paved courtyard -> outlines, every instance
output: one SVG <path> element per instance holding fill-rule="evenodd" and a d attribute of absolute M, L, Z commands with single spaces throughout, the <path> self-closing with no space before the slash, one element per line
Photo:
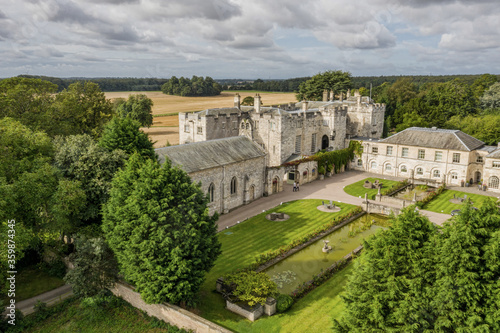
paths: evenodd
<path fill-rule="evenodd" d="M 270 196 L 259 199 L 247 205 L 242 206 L 226 214 L 220 216 L 218 222 L 218 230 L 220 231 L 235 224 L 258 214 L 264 210 L 270 209 L 278 205 L 283 202 L 300 199 L 313 199 L 330 200 L 357 205 L 361 205 L 364 199 L 351 196 L 344 192 L 344 187 L 365 178 L 372 177 L 395 180 L 403 180 L 403 178 L 391 177 L 382 177 L 381 175 L 358 171 L 347 171 L 322 180 L 317 180 L 300 186 L 300 191 L 293 192 L 292 185 L 284 185 L 284 191 Z M 422 214 L 428 216 L 431 221 L 439 225 L 451 217 L 447 214 L 443 214 L 422 210 Z M 496 195 L 483 191 L 479 194 L 495 196 Z M 475 190 L 479 193 L 478 189 L 470 188 L 466 188 L 471 192 Z M 452 188 L 458 190 L 465 190 L 465 188 Z M 388 206 L 392 205 L 384 204 Z"/>

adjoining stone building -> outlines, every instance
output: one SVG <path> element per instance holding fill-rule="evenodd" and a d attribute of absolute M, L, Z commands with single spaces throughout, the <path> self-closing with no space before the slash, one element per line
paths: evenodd
<path fill-rule="evenodd" d="M 323 149 L 338 150 L 346 147 L 346 138 L 353 136 L 360 136 L 379 139 L 382 135 L 385 109 L 385 105 L 373 103 L 369 97 L 361 96 L 357 90 L 352 97 L 349 91 L 346 98 L 341 94 L 339 100 L 333 100 L 333 93 L 329 94 L 325 92 L 323 102 L 307 101 L 267 107 L 261 106 L 261 98 L 257 94 L 254 99 L 254 106 L 240 106 L 240 96 L 236 94 L 233 108 L 212 109 L 191 113 L 179 113 L 180 144 L 210 140 L 241 135 L 246 136 L 264 149 L 267 155 L 267 166 L 276 167 L 297 157 L 311 155 Z"/>
<path fill-rule="evenodd" d="M 462 185 L 483 184 L 487 185 L 488 190 L 499 191 L 498 180 L 500 176 L 500 147 L 487 146 L 481 141 L 458 130 L 450 130 L 444 129 L 411 127 L 382 140 L 370 138 L 354 138 L 363 141 L 363 153 L 361 158 L 355 158 L 351 166 L 352 168 L 380 174 L 415 179 L 437 184 L 445 183 L 453 185 Z"/>
<path fill-rule="evenodd" d="M 266 173 L 266 155 L 262 148 L 244 136 L 239 136 L 155 149 L 161 164 L 168 158 L 174 166 L 180 167 L 188 173 L 194 183 L 201 182 L 201 188 L 203 192 L 208 193 L 209 199 L 208 207 L 211 215 L 215 212 L 224 213 L 263 196 Z"/>

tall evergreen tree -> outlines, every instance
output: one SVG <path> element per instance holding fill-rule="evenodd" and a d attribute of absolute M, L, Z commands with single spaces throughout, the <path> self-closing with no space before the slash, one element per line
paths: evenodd
<path fill-rule="evenodd" d="M 473 209 L 470 202 L 464 206 L 459 215 L 449 222 L 445 223 L 442 234 L 438 239 L 436 266 L 436 280 L 434 284 L 435 295 L 433 304 L 438 316 L 435 327 L 437 331 L 456 332 L 469 332 L 473 331 L 492 332 L 500 332 L 500 326 L 498 322 L 494 323 L 488 322 L 487 313 L 492 313 L 491 304 L 498 287 L 498 281 L 500 274 L 498 263 L 491 259 L 497 251 L 497 237 L 492 237 L 500 228 L 500 215 L 494 202 L 490 202 L 477 210 Z"/>
<path fill-rule="evenodd" d="M 113 181 L 110 197 L 103 210 L 103 228 L 108 242 L 115 254 L 125 278 L 134 284 L 144 300 L 149 303 L 157 303 L 166 301 L 174 303 L 187 302 L 194 298 L 204 280 L 206 272 L 210 270 L 220 252 L 220 246 L 216 233 L 216 215 L 211 217 L 208 213 L 206 196 L 197 185 L 192 183 L 188 175 L 180 169 L 172 167 L 168 160 L 161 166 L 156 160 L 144 159 L 135 154 L 130 157 L 125 168 L 117 173 Z"/>
<path fill-rule="evenodd" d="M 343 296 L 346 307 L 343 318 L 339 322 L 335 320 L 334 327 L 337 332 L 385 332 L 389 331 L 408 332 L 418 332 L 431 326 L 432 319 L 429 313 L 429 305 L 430 301 L 426 296 L 425 288 L 428 282 L 433 279 L 432 272 L 432 258 L 429 253 L 430 245 L 437 229 L 426 217 L 419 214 L 412 206 L 402 211 L 400 215 L 393 219 L 393 224 L 386 230 L 379 232 L 374 236 L 364 242 L 364 252 L 356 262 L 354 271 L 350 277 Z"/>

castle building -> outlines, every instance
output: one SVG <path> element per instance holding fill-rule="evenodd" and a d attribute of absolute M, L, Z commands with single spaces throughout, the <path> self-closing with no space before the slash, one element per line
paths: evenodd
<path fill-rule="evenodd" d="M 500 164 L 500 146 L 487 146 L 481 141 L 458 130 L 413 127 L 408 128 L 385 139 L 359 138 L 363 143 L 363 154 L 352 163 L 351 168 L 367 171 L 384 175 L 395 176 L 418 180 L 436 184 L 444 183 L 459 186 L 477 184 L 486 185 L 489 190 L 499 192 Z"/>
<path fill-rule="evenodd" d="M 211 109 L 192 113 L 179 113 L 180 144 L 204 141 L 236 136 L 245 136 L 262 147 L 267 154 L 267 166 L 276 167 L 301 156 L 311 155 L 323 149 L 336 150 L 346 148 L 346 138 L 353 136 L 360 136 L 379 139 L 382 135 L 385 109 L 385 105 L 373 103 L 368 96 L 360 96 L 357 90 L 352 97 L 349 91 L 345 100 L 342 93 L 339 100 L 333 100 L 333 94 L 324 93 L 323 102 L 307 101 L 267 107 L 262 106 L 260 96 L 256 95 L 254 99 L 254 106 L 240 106 L 240 95 L 235 94 L 234 107 L 230 108 Z M 326 100 L 329 94 L 332 100 Z"/>

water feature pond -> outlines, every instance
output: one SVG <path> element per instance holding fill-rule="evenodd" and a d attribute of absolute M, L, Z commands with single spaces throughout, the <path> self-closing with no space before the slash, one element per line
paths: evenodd
<path fill-rule="evenodd" d="M 367 237 L 374 234 L 379 229 L 388 226 L 388 218 L 384 216 L 372 214 L 366 214 L 361 217 L 333 232 L 316 241 L 305 248 L 264 271 L 277 283 L 279 292 L 285 294 L 289 294 L 304 282 L 308 280 L 341 259 L 346 255 L 362 244 L 362 240 Z M 332 247 L 331 252 L 325 253 L 322 250 L 325 245 L 324 240 L 329 241 L 328 245 Z"/>

